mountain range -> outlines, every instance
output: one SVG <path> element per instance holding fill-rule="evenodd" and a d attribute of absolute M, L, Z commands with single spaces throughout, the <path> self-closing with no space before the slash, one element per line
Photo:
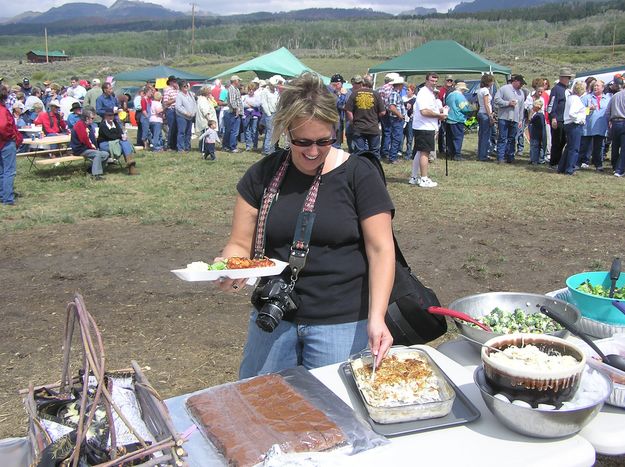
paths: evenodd
<path fill-rule="evenodd" d="M 46 25 L 49 33 L 64 34 L 70 30 L 74 33 L 89 32 L 110 32 L 131 30 L 182 29 L 190 27 L 190 14 L 168 9 L 158 4 L 134 0 L 118 0 L 109 7 L 95 3 L 71 2 L 44 12 L 29 11 L 4 21 L 0 31 L 0 35 L 30 34 Z M 366 8 L 312 8 L 276 13 L 262 12 L 224 16 L 211 15 L 201 11 L 196 13 L 196 27 L 227 23 L 290 20 L 299 21 L 391 18 L 395 15 Z M 506 9 L 511 9 L 511 4 L 497 0 L 475 0 L 471 2 L 462 2 L 447 13 L 463 14 Z M 565 0 L 516 0 L 513 8 L 529 8 Z M 400 13 L 400 16 L 424 16 L 437 14 L 436 9 L 417 7 L 411 10 Z"/>

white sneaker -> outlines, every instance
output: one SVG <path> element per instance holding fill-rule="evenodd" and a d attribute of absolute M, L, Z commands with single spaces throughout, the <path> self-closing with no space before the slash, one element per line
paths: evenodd
<path fill-rule="evenodd" d="M 581 165 L 581 169 L 588 169 L 589 167 L 590 166 L 586 163 L 582 163 Z"/>
<path fill-rule="evenodd" d="M 615 171 L 614 176 L 621 178 L 619 177 L 624 177 L 625 175 L 617 172 L 616 173 Z"/>
<path fill-rule="evenodd" d="M 418 185 L 418 178 L 416 177 L 411 177 L 408 182 L 409 184 L 414 185 Z"/>
<path fill-rule="evenodd" d="M 418 186 L 427 188 L 434 187 L 438 186 L 438 183 L 433 181 L 428 177 L 420 177 L 418 181 Z"/>

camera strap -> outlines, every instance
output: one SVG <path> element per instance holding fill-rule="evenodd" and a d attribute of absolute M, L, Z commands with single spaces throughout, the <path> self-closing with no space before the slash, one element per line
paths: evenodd
<path fill-rule="evenodd" d="M 292 288 L 306 262 L 315 216 L 314 209 L 321 181 L 322 163 L 318 169 L 312 184 L 307 194 L 301 211 L 297 220 L 289 257 L 289 264 L 292 272 L 291 283 Z M 255 238 L 254 253 L 255 259 L 264 257 L 266 234 L 266 226 L 269 210 L 277 198 L 279 190 L 291 161 L 291 156 L 289 152 L 273 177 L 269 185 L 265 190 L 257 221 Z"/>

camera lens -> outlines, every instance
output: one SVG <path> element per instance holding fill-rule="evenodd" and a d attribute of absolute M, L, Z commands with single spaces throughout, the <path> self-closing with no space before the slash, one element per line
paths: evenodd
<path fill-rule="evenodd" d="M 263 331 L 268 332 L 272 332 L 278 325 L 283 315 L 283 310 L 277 305 L 272 302 L 267 302 L 262 308 L 259 312 L 256 319 L 256 323 Z"/>

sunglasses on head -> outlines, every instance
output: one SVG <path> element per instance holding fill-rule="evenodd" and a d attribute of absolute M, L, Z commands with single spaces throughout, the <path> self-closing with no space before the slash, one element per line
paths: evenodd
<path fill-rule="evenodd" d="M 314 144 L 321 147 L 329 146 L 335 143 L 337 139 L 334 137 L 320 139 L 316 140 L 302 139 L 293 139 L 291 135 L 291 139 L 290 143 L 295 146 L 302 147 L 309 147 Z"/>

